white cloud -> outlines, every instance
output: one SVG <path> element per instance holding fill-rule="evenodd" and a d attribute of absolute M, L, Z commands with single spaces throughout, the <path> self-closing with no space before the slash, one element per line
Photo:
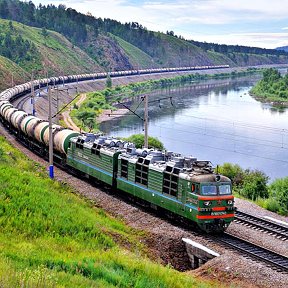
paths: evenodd
<path fill-rule="evenodd" d="M 62 3 L 79 11 L 92 11 L 102 17 L 105 15 L 111 15 L 117 19 L 126 17 L 130 18 L 134 16 L 138 18 L 142 15 L 142 19 L 144 22 L 146 17 L 150 18 L 150 14 L 155 15 L 156 12 L 159 19 L 165 19 L 166 13 L 175 16 L 199 21 L 199 23 L 205 22 L 209 19 L 214 20 L 219 18 L 221 23 L 229 23 L 233 21 L 245 20 L 254 21 L 258 19 L 274 19 L 287 18 L 288 5 L 288 1 L 278 0 L 233 0 L 194 0 L 156 1 L 142 1 L 116 0 L 68 0 L 64 1 L 58 0 L 35 0 L 34 3 L 38 4 L 40 3 L 45 4 L 52 3 L 55 5 Z M 137 14 L 130 14 L 132 10 Z"/>
<path fill-rule="evenodd" d="M 192 39 L 202 39 L 201 41 L 213 42 L 226 41 L 244 45 L 259 46 L 272 48 L 285 41 L 284 36 L 280 33 L 263 33 L 264 38 L 252 33 L 236 34 L 236 24 L 237 26 L 237 32 L 257 31 L 255 27 L 260 31 L 264 31 L 267 26 L 267 31 L 271 32 L 269 24 L 273 21 L 279 21 L 287 18 L 287 22 L 283 21 L 279 27 L 279 31 L 288 29 L 285 25 L 288 21 L 287 13 L 288 9 L 288 1 L 278 0 L 197 0 L 154 1 L 152 0 L 142 1 L 116 0 L 68 0 L 64 1 L 54 0 L 37 0 L 33 2 L 39 4 L 39 3 L 46 4 L 53 2 L 54 6 L 64 2 L 67 7 L 71 7 L 82 13 L 87 13 L 88 11 L 97 17 L 114 19 L 123 22 L 121 23 L 136 21 L 151 30 L 158 31 L 174 30 L 176 34 Z M 204 35 L 198 35 L 189 33 L 190 30 L 194 32 L 201 32 L 196 30 L 201 25 L 201 31 Z M 221 25 L 222 31 L 212 35 L 212 29 L 216 31 L 217 25 Z M 245 24 L 245 29 L 241 28 Z M 226 33 L 224 33 L 223 26 Z"/>
<path fill-rule="evenodd" d="M 274 48 L 288 45 L 288 33 L 229 33 L 231 34 L 208 35 L 202 35 L 196 34 L 192 36 L 193 40 L 209 42 L 207 40 L 208 38 L 210 42 L 219 43 L 221 44 L 240 45 L 258 47 L 264 48 L 275 49 Z M 191 39 L 187 33 L 186 37 Z"/>

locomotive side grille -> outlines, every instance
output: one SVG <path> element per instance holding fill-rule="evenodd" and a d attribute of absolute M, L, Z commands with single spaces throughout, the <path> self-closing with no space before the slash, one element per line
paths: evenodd
<path fill-rule="evenodd" d="M 179 172 L 180 171 L 178 168 L 174 168 L 170 166 L 167 166 L 166 169 L 163 174 L 163 188 L 162 192 L 168 194 L 172 196 L 177 197 L 178 188 Z"/>
<path fill-rule="evenodd" d="M 128 160 L 122 159 L 121 160 L 121 177 L 128 179 Z"/>
<path fill-rule="evenodd" d="M 148 186 L 148 170 L 150 162 L 149 160 L 139 157 L 138 161 L 136 164 L 135 178 L 135 182 L 143 185 Z"/>

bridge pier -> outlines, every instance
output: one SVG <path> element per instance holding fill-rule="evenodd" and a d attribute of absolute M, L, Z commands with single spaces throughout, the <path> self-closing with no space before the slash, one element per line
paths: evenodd
<path fill-rule="evenodd" d="M 221 255 L 218 253 L 206 247 L 201 244 L 191 240 L 191 239 L 186 238 L 182 238 L 182 240 L 185 244 L 187 253 L 190 260 L 192 269 L 196 269 L 198 268 L 207 262 L 207 261 L 219 256 Z"/>

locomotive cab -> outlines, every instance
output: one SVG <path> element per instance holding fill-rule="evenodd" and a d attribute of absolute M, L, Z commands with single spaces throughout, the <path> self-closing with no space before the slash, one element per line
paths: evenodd
<path fill-rule="evenodd" d="M 194 208 L 196 211 L 195 220 L 201 229 L 209 233 L 216 233 L 224 231 L 234 219 L 234 197 L 232 194 L 231 180 L 225 176 L 212 173 L 191 175 L 190 179 L 191 183 L 191 191 L 188 192 L 187 197 L 187 203 L 194 204 Z"/>

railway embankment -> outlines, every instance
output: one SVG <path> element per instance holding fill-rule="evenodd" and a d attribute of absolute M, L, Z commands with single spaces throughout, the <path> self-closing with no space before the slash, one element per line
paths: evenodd
<path fill-rule="evenodd" d="M 75 193 L 81 197 L 88 199 L 92 206 L 98 207 L 105 210 L 112 217 L 124 221 L 128 226 L 137 231 L 143 236 L 140 240 L 147 248 L 147 256 L 156 261 L 192 275 L 200 276 L 206 279 L 211 279 L 216 282 L 217 287 L 223 285 L 229 286 L 234 285 L 238 287 L 270 287 L 273 285 L 277 287 L 287 287 L 288 283 L 287 275 L 276 271 L 265 264 L 246 257 L 215 242 L 206 235 L 202 235 L 188 228 L 179 226 L 143 209 L 120 198 L 95 186 L 80 179 L 76 178 L 65 172 L 56 168 L 55 174 L 58 181 L 63 184 L 66 183 L 73 188 Z M 287 243 L 275 237 L 236 223 L 232 223 L 229 228 L 229 231 L 249 240 L 256 244 L 261 245 L 281 254 L 287 255 Z M 204 245 L 220 254 L 220 256 L 215 258 L 199 268 L 195 270 L 190 270 L 190 265 L 183 242 L 181 241 L 182 237 L 191 239 Z M 1 127 L 0 132 L 17 148 L 42 167 L 48 166 L 46 162 L 21 145 Z M 255 214 L 260 215 L 268 215 L 280 219 L 285 220 L 285 218 L 266 211 L 247 201 L 236 199 L 236 205 L 241 209 L 251 211 Z M 123 243 L 131 248 L 131 244 L 125 240 Z M 117 237 L 116 242 L 123 240 L 121 237 Z"/>
<path fill-rule="evenodd" d="M 0 250 L 0 287 L 116 287 L 121 283 L 121 287 L 201 287 L 205 281 L 205 287 L 217 287 L 217 283 L 209 283 L 202 278 L 191 277 L 149 259 L 149 248 L 146 242 L 146 235 L 141 230 L 133 228 L 120 219 L 103 211 L 96 199 L 84 199 L 79 196 L 79 190 L 63 181 L 62 177 L 68 180 L 69 176 L 58 170 L 58 182 L 48 179 L 44 165 L 35 162 L 35 155 L 30 152 L 26 151 L 26 156 L 16 148 L 13 148 L 1 135 L 0 140 L 0 216 L 1 226 L 0 237 L 1 241 Z M 74 177 L 74 181 L 79 182 L 84 182 Z M 86 188 L 82 187 L 86 190 L 90 188 L 87 184 Z"/>

